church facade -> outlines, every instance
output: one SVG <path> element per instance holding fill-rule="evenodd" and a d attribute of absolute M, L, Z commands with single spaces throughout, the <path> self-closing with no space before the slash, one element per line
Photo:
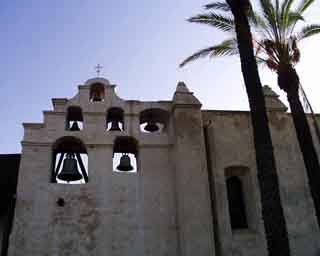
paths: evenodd
<path fill-rule="evenodd" d="M 122 99 L 116 95 L 115 86 L 103 78 L 93 78 L 80 85 L 78 93 L 72 99 L 60 98 L 52 99 L 53 111 L 43 111 L 44 123 L 24 123 L 24 133 L 12 225 L 1 225 L 3 256 L 65 256 L 69 255 L 148 256 L 267 256 L 267 247 L 262 217 L 250 115 L 249 111 L 232 111 L 202 110 L 200 102 L 183 82 L 179 82 L 172 100 L 147 102 Z M 287 225 L 292 256 L 320 255 L 320 235 L 303 162 L 291 116 L 286 107 L 269 87 L 265 86 L 264 90 L 279 179 L 281 198 Z M 320 156 L 319 143 L 314 138 Z"/>

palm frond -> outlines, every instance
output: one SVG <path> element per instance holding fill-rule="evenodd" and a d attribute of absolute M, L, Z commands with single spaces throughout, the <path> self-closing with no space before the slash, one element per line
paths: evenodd
<path fill-rule="evenodd" d="M 254 12 L 249 12 L 248 15 L 248 19 L 251 26 L 252 26 L 256 33 L 261 34 L 262 34 L 262 36 L 266 38 L 271 39 L 273 38 L 273 29 L 270 25 L 266 23 L 264 18 L 259 15 L 258 13 Z"/>
<path fill-rule="evenodd" d="M 204 5 L 204 8 L 208 10 L 211 9 L 225 11 L 227 12 L 232 10 L 231 9 L 229 5 L 224 1 L 218 1 L 208 4 Z"/>
<path fill-rule="evenodd" d="M 320 25 L 316 24 L 310 24 L 312 25 L 308 25 L 302 28 L 300 32 L 299 32 L 297 37 L 299 41 L 308 37 L 310 37 L 312 36 L 320 33 Z"/>
<path fill-rule="evenodd" d="M 300 21 L 304 21 L 304 17 L 298 12 L 289 12 L 287 16 L 288 21 L 287 26 L 289 27 L 292 23 Z"/>
<path fill-rule="evenodd" d="M 286 33 L 287 37 L 291 37 L 293 32 L 294 32 L 296 24 L 299 22 L 297 21 L 304 21 L 304 17 L 298 12 L 289 12 L 287 16 Z"/>
<path fill-rule="evenodd" d="M 232 18 L 218 14 L 212 12 L 207 14 L 202 14 L 189 18 L 188 21 L 193 23 L 197 23 L 209 25 L 214 27 L 223 31 L 233 31 L 234 29 L 234 21 Z"/>
<path fill-rule="evenodd" d="M 308 9 L 313 2 L 315 2 L 315 0 L 301 0 L 301 1 L 297 9 L 297 13 L 298 12 L 302 15 L 304 11 Z"/>
<path fill-rule="evenodd" d="M 280 0 L 275 0 L 275 10 L 276 24 L 280 42 L 284 42 L 286 39 L 286 27 L 282 25 L 284 25 L 282 13 L 283 9 L 282 11 L 283 6 L 281 5 L 280 7 Z"/>
<path fill-rule="evenodd" d="M 280 41 L 279 32 L 278 34 L 277 20 L 276 13 L 275 9 L 270 0 L 260 0 L 260 3 L 263 15 L 265 19 L 272 31 L 272 33 L 277 41 Z"/>
<path fill-rule="evenodd" d="M 281 33 L 282 35 L 281 30 L 282 30 L 281 21 L 281 13 L 280 4 L 279 0 L 275 0 L 275 9 L 274 7 L 275 13 L 274 11 L 275 19 L 276 23 L 278 32 L 280 37 L 280 41 L 281 39 Z"/>
<path fill-rule="evenodd" d="M 188 57 L 182 62 L 179 65 L 179 67 L 182 67 L 191 62 L 200 58 L 207 57 L 213 50 L 214 52 L 215 46 L 213 46 L 211 47 L 205 48 L 200 50 Z"/>
<path fill-rule="evenodd" d="M 281 7 L 281 15 L 282 25 L 284 29 L 288 27 L 288 17 L 289 19 L 288 15 L 291 9 L 292 3 L 295 1 L 293 0 L 284 0 Z"/>
<path fill-rule="evenodd" d="M 179 67 L 182 67 L 191 62 L 200 59 L 198 58 L 203 58 L 208 56 L 211 57 L 226 56 L 230 56 L 238 54 L 237 42 L 235 38 L 231 38 L 233 39 L 228 39 L 217 45 L 206 48 L 200 50 L 188 57 L 181 63 L 180 62 Z"/>
<path fill-rule="evenodd" d="M 258 64 L 264 64 L 274 71 L 276 71 L 280 63 L 296 64 L 300 59 L 300 52 L 296 44 L 301 40 L 320 33 L 320 24 L 314 24 L 303 27 L 300 32 L 296 33 L 297 29 L 296 24 L 300 21 L 304 21 L 303 14 L 316 0 L 301 0 L 297 8 L 293 7 L 295 4 L 295 0 L 257 0 L 260 4 L 260 12 L 253 8 L 249 0 L 248 16 L 249 22 L 252 28 L 256 59 Z M 211 0 L 215 1 L 204 6 L 204 9 L 213 11 L 192 17 L 187 21 L 208 25 L 226 32 L 235 32 L 235 24 L 231 14 L 229 15 L 231 10 L 226 0 Z M 183 61 L 180 65 L 181 67 L 194 60 L 204 57 L 209 57 L 228 56 L 238 54 L 238 48 L 236 38 L 231 38 L 211 47 L 203 49 L 195 53 Z"/>
<path fill-rule="evenodd" d="M 231 38 L 233 39 L 229 39 L 225 40 L 218 45 L 215 46 L 213 51 L 210 53 L 210 57 L 229 56 L 231 56 L 239 54 L 237 45 L 237 41 L 236 38 Z"/>
<path fill-rule="evenodd" d="M 300 14 L 302 17 L 302 15 L 306 9 L 307 10 L 310 7 L 312 3 L 314 3 L 315 0 L 301 0 L 301 1 L 298 7 L 296 12 Z M 295 20 L 297 21 L 295 22 L 291 25 L 291 31 L 289 35 L 290 36 L 292 36 L 292 34 L 294 30 L 296 25 L 299 20 Z"/>

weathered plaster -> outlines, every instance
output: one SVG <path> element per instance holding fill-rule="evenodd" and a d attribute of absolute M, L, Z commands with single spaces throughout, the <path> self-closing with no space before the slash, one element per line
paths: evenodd
<path fill-rule="evenodd" d="M 226 256 L 233 255 L 246 256 L 267 255 L 266 242 L 262 218 L 250 116 L 248 111 L 219 111 L 201 110 L 201 103 L 181 81 L 178 85 L 172 101 L 146 102 L 120 99 L 115 92 L 115 86 L 105 79 L 95 78 L 78 87 L 80 92 L 71 99 L 52 99 L 54 110 L 44 112 L 44 122 L 40 124 L 25 123 L 22 154 L 18 185 L 16 210 L 9 251 L 9 256 L 59 256 L 67 255 L 152 256 Z M 316 256 L 320 249 L 320 233 L 317 225 L 302 158 L 293 126 L 291 116 L 275 94 L 267 88 L 266 102 L 269 112 L 269 120 L 275 153 L 282 202 L 287 223 L 292 255 L 301 256 L 305 255 Z M 52 146 L 56 140 L 64 136 L 75 136 L 83 142 L 88 152 L 89 183 L 80 185 L 70 185 L 50 183 L 52 158 Z M 226 168 L 240 166 L 247 168 L 244 173 L 239 173 L 244 186 L 244 194 L 249 228 L 244 230 L 231 230 L 226 187 Z M 138 169 L 136 173 L 119 173 L 112 170 L 113 143 L 117 136 L 132 136 L 138 141 Z M 164 133 L 149 134 L 141 133 L 139 125 L 139 114 L 147 108 L 159 108 L 167 111 L 171 115 Z M 65 130 L 66 112 L 69 106 L 81 106 L 84 120 L 84 130 L 73 132 Z M 110 107 L 121 107 L 124 112 L 124 131 L 106 132 L 106 113 Z M 89 102 L 90 85 L 95 82 L 103 83 L 105 87 L 105 97 L 103 102 Z M 203 127 L 207 126 L 212 175 L 209 181 Z M 63 198 L 65 202 L 64 208 L 57 205 L 58 198 Z M 212 203 L 217 210 L 212 213 Z M 213 189 L 210 194 L 210 183 Z"/>

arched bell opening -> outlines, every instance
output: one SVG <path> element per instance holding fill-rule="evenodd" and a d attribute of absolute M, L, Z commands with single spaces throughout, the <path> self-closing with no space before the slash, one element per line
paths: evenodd
<path fill-rule="evenodd" d="M 166 111 L 162 109 L 156 108 L 151 108 L 145 110 L 140 113 L 140 131 L 146 133 L 161 133 L 167 130 L 169 117 L 169 113 Z"/>
<path fill-rule="evenodd" d="M 80 139 L 71 136 L 67 136 L 59 139 L 55 142 L 52 148 L 53 155 L 52 168 L 52 175 L 51 179 L 52 183 L 69 184 L 82 184 L 88 182 L 88 157 L 86 149 L 84 145 Z"/>
<path fill-rule="evenodd" d="M 76 131 L 83 130 L 83 117 L 81 108 L 77 106 L 72 106 L 67 109 L 66 122 L 66 130 L 72 131 Z"/>
<path fill-rule="evenodd" d="M 138 155 L 138 146 L 137 142 L 134 138 L 126 136 L 121 136 L 123 137 L 117 137 L 114 143 L 113 158 L 113 171 L 116 172 L 123 172 L 136 173 L 138 168 L 138 163 L 137 159 Z"/>
<path fill-rule="evenodd" d="M 104 101 L 105 95 L 105 86 L 101 83 L 95 83 L 90 86 L 90 101 L 93 102 L 100 102 Z"/>
<path fill-rule="evenodd" d="M 107 113 L 106 123 L 106 127 L 107 131 L 123 131 L 124 129 L 124 113 L 122 109 L 117 107 L 112 107 L 114 108 L 110 108 Z"/>

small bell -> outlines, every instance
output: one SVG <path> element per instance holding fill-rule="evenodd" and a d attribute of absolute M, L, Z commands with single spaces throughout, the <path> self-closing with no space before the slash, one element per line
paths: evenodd
<path fill-rule="evenodd" d="M 121 171 L 129 171 L 133 170 L 133 166 L 131 165 L 130 158 L 128 155 L 124 154 L 123 154 L 120 159 L 120 163 L 117 167 L 118 170 Z"/>
<path fill-rule="evenodd" d="M 74 121 L 70 129 L 70 131 L 79 131 L 80 129 L 78 125 L 78 122 L 76 121 Z"/>
<path fill-rule="evenodd" d="M 157 125 L 155 121 L 152 120 L 148 122 L 144 129 L 145 130 L 149 132 L 155 132 L 159 130 L 159 126 Z"/>
<path fill-rule="evenodd" d="M 110 127 L 109 131 L 121 131 L 120 127 L 119 126 L 119 122 L 117 121 L 112 121 L 111 124 L 111 129 Z"/>
<path fill-rule="evenodd" d="M 79 172 L 77 164 L 77 160 L 75 158 L 73 153 L 68 153 L 63 163 L 63 167 L 61 171 L 57 176 L 58 179 L 68 182 L 73 181 L 77 181 L 82 179 L 82 175 Z"/>
<path fill-rule="evenodd" d="M 93 94 L 92 101 L 96 102 L 101 101 L 102 101 L 102 98 L 99 92 L 97 91 L 96 90 Z"/>

